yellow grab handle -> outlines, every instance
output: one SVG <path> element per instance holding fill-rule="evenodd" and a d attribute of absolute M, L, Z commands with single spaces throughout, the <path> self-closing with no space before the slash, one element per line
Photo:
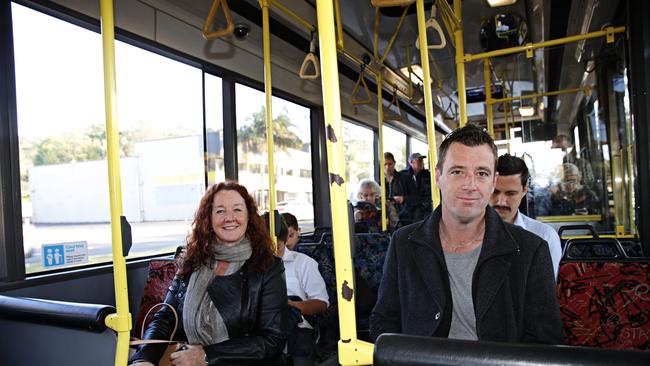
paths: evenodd
<path fill-rule="evenodd" d="M 227 0 L 214 0 L 209 12 L 208 16 L 205 21 L 203 28 L 202 33 L 205 39 L 209 40 L 219 38 L 231 34 L 234 30 L 234 22 L 233 24 L 231 13 L 228 5 Z M 221 4 L 223 4 L 222 8 L 227 23 L 225 27 L 221 29 L 210 31 L 210 28 L 216 18 L 216 14 Z"/>

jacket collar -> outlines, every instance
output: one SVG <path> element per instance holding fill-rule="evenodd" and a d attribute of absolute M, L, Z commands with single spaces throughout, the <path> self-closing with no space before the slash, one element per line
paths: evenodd
<path fill-rule="evenodd" d="M 506 278 L 510 264 L 509 254 L 519 251 L 519 246 L 504 223 L 493 208 L 487 206 L 485 215 L 486 225 L 484 237 L 480 255 L 473 275 L 472 288 L 477 325 L 491 305 L 499 289 Z M 434 212 L 418 225 L 408 237 L 410 241 L 416 244 L 413 253 L 415 263 L 430 293 L 440 307 L 444 305 L 448 294 L 448 276 L 439 236 L 439 224 L 442 213 L 442 208 L 440 204 Z M 445 272 L 443 278 L 431 272 L 433 260 L 438 260 Z"/>

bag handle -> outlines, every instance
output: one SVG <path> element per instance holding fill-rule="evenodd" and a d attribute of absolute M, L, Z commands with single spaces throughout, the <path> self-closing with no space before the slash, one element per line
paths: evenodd
<path fill-rule="evenodd" d="M 155 305 L 150 308 L 145 315 L 142 322 L 141 330 L 140 339 L 134 338 L 130 341 L 130 345 L 133 346 L 145 344 L 157 344 L 164 343 L 168 344 L 177 343 L 179 342 L 173 340 L 178 326 L 178 315 L 176 309 L 171 305 L 163 302 Z M 174 316 L 174 326 L 172 332 L 170 336 L 170 340 L 154 340 L 156 339 L 146 340 L 142 339 L 144 335 L 146 321 L 149 316 L 154 309 L 160 307 L 164 307 L 164 306 L 168 307 L 172 312 Z"/>

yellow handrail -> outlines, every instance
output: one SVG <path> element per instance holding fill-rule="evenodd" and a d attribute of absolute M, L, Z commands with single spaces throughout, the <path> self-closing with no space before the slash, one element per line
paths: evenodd
<path fill-rule="evenodd" d="M 461 0 L 454 0 L 454 6 L 455 20 L 457 20 L 459 25 L 454 30 L 455 45 L 456 47 L 455 59 L 457 70 L 457 88 L 459 103 L 460 119 L 459 123 L 462 128 L 467 122 L 466 84 L 465 76 L 464 53 L 463 31 L 462 22 L 462 5 Z"/>
<path fill-rule="evenodd" d="M 426 22 L 425 28 L 430 28 L 434 29 L 439 36 L 440 40 L 440 44 L 428 45 L 428 39 L 426 43 L 428 49 L 441 49 L 446 47 L 446 39 L 442 31 L 442 29 L 436 18 L 436 7 L 435 2 L 432 6 L 430 18 Z M 419 39 L 417 39 L 415 44 L 417 49 L 419 46 Z M 426 29 L 425 32 L 426 35 Z"/>
<path fill-rule="evenodd" d="M 486 102 L 485 101 L 486 107 L 487 121 L 488 131 L 491 137 L 494 138 L 494 133 L 493 110 L 493 103 L 491 91 L 491 78 L 490 59 L 486 58 L 484 61 L 484 86 Z"/>
<path fill-rule="evenodd" d="M 466 54 L 464 57 L 464 62 L 469 62 L 485 58 L 489 58 L 517 53 L 526 52 L 539 48 L 550 47 L 583 40 L 601 37 L 610 37 L 614 34 L 625 32 L 626 28 L 627 27 L 622 26 L 618 27 L 608 27 L 602 30 L 579 35 L 575 35 L 546 41 L 537 43 L 529 43 L 525 45 L 508 48 L 492 51 L 476 54 Z"/>
<path fill-rule="evenodd" d="M 531 94 L 518 96 L 508 97 L 495 99 L 491 99 L 491 103 L 493 104 L 518 100 L 533 99 L 548 96 L 552 96 L 582 92 L 586 94 L 592 89 L 589 87 L 583 87 L 581 88 L 574 88 L 548 92 Z"/>
<path fill-rule="evenodd" d="M 437 155 L 437 147 L 435 135 L 435 130 L 433 108 L 433 101 L 432 96 L 429 66 L 428 51 L 426 44 L 426 33 L 424 7 L 423 0 L 417 0 L 416 2 L 418 29 L 419 39 L 421 43 L 420 50 L 421 61 L 424 81 L 424 95 L 427 129 L 427 137 L 429 152 L 429 165 L 431 184 L 431 192 L 433 207 L 437 207 L 440 202 L 440 194 L 435 179 L 435 168 L 438 160 Z"/>
<path fill-rule="evenodd" d="M 387 232 L 386 207 L 386 190 L 384 166 L 385 161 L 384 158 L 383 131 L 383 101 L 382 103 L 383 95 L 383 78 L 381 73 L 378 73 L 376 78 L 377 86 L 377 94 L 378 106 L 377 110 L 378 124 L 378 138 L 379 148 L 380 170 L 381 203 L 382 213 L 381 217 L 382 223 L 382 231 Z"/>
<path fill-rule="evenodd" d="M 119 132 L 117 120 L 117 108 L 114 41 L 114 25 L 113 0 L 100 0 L 100 11 L 103 51 L 105 105 L 107 142 L 107 148 L 111 227 L 115 298 L 117 312 L 106 316 L 105 325 L 117 332 L 117 341 L 115 359 L 115 366 L 122 366 L 127 364 L 130 333 L 132 326 L 129 309 L 128 290 L 125 259 L 122 247 L 121 227 L 122 203 L 119 150 Z"/>
<path fill-rule="evenodd" d="M 320 75 L 320 66 L 319 61 L 316 55 L 316 40 L 312 32 L 310 43 L 310 50 L 303 61 L 299 73 L 300 78 L 308 80 L 318 78 Z M 314 70 L 311 74 L 308 73 L 308 69 L 309 65 L 312 65 Z"/>
<path fill-rule="evenodd" d="M 378 35 L 380 19 L 380 12 L 379 8 L 375 8 L 374 29 L 374 42 L 373 53 L 375 60 L 379 63 L 383 63 L 388 55 L 399 32 L 402 26 L 409 7 L 405 7 L 398 23 L 395 30 L 391 36 L 383 56 L 379 56 L 378 43 Z"/>
<path fill-rule="evenodd" d="M 310 32 L 316 32 L 316 27 L 311 24 L 302 18 L 290 9 L 282 4 L 277 0 L 270 0 L 269 3 L 270 5 L 275 7 L 279 10 L 283 12 L 288 16 L 301 25 Z"/>
<path fill-rule="evenodd" d="M 209 40 L 214 39 L 225 36 L 231 34 L 234 30 L 234 25 L 229 7 L 228 6 L 227 0 L 214 0 L 209 12 L 208 16 L 205 21 L 203 26 L 202 33 L 205 39 Z M 222 5 L 223 12 L 227 23 L 225 27 L 221 29 L 210 31 L 210 28 L 216 17 L 217 12 L 220 6 Z"/>
<path fill-rule="evenodd" d="M 275 217 L 274 212 L 276 205 L 275 178 L 274 169 L 274 157 L 272 111 L 272 90 L 271 67 L 270 35 L 269 12 L 269 8 L 271 0 L 260 0 L 259 3 L 262 10 L 263 24 L 263 43 L 265 92 L 266 114 L 267 153 L 268 161 L 269 200 L 270 201 L 269 214 L 269 224 L 271 236 L 275 244 L 275 249 L 277 252 L 277 239 L 275 235 Z"/>
<path fill-rule="evenodd" d="M 332 0 L 317 0 L 317 13 L 320 44 L 321 74 L 323 93 L 324 120 L 327 125 L 325 130 L 330 132 L 327 137 L 327 157 L 329 172 L 332 222 L 334 241 L 334 251 L 336 267 L 337 294 L 339 307 L 340 340 L 338 344 L 339 356 L 339 362 L 343 365 L 352 365 L 371 364 L 373 360 L 373 344 L 357 340 L 355 308 L 355 292 L 352 267 L 346 191 L 344 151 L 342 140 L 342 127 L 340 93 L 338 74 L 337 53 Z"/>

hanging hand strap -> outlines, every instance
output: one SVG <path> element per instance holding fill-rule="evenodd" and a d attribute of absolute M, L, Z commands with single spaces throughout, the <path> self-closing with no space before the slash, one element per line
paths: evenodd
<path fill-rule="evenodd" d="M 131 346 L 135 346 L 145 344 L 157 344 L 164 343 L 168 344 L 173 343 L 179 343 L 173 340 L 178 326 L 178 316 L 177 312 L 173 306 L 169 304 L 165 303 L 158 303 L 150 308 L 145 315 L 143 319 L 142 324 L 141 330 L 140 339 L 134 338 L 131 339 L 130 344 Z M 146 322 L 149 316 L 153 310 L 159 307 L 164 307 L 164 306 L 168 307 L 174 315 L 174 326 L 172 332 L 170 336 L 170 340 L 157 340 L 153 339 L 147 340 L 142 339 L 144 336 Z"/>
<path fill-rule="evenodd" d="M 398 101 L 397 94 L 397 87 L 395 86 L 393 90 L 393 94 L 391 102 L 388 107 L 388 112 L 384 112 L 384 120 L 389 121 L 403 121 L 403 119 L 401 109 Z M 391 106 L 395 106 L 397 110 L 397 113 L 393 112 L 392 113 Z"/>
<path fill-rule="evenodd" d="M 301 66 L 299 74 L 300 78 L 305 80 L 318 78 L 320 75 L 320 68 L 319 61 L 316 55 L 316 39 L 313 32 L 311 36 L 310 47 L 310 52 L 306 56 Z M 314 70 L 312 74 L 308 74 L 307 70 L 308 70 L 309 65 L 312 65 Z"/>
<path fill-rule="evenodd" d="M 446 47 L 446 40 L 444 34 L 440 25 L 436 18 L 436 8 L 435 3 L 432 6 L 430 18 L 426 22 L 426 29 L 433 28 L 440 37 L 440 44 L 429 45 L 426 47 L 429 49 L 441 49 Z M 417 36 L 415 44 L 416 48 L 419 49 L 419 36 Z M 428 44 L 428 40 L 427 43 Z"/>
<path fill-rule="evenodd" d="M 214 0 L 209 12 L 208 16 L 205 21 L 202 32 L 203 36 L 208 40 L 217 38 L 225 36 L 231 34 L 234 30 L 234 25 L 229 7 L 228 6 L 227 0 Z M 220 6 L 222 5 L 223 12 L 227 23 L 225 27 L 221 29 L 210 31 L 210 28 L 216 17 L 216 14 Z"/>
<path fill-rule="evenodd" d="M 365 64 L 361 64 L 361 70 L 359 74 L 359 78 L 353 88 L 351 94 L 349 98 L 350 103 L 354 105 L 369 104 L 372 102 L 370 91 L 365 81 Z M 363 86 L 363 90 L 365 91 L 366 95 L 366 99 L 356 99 L 356 95 L 358 94 L 359 90 L 359 86 Z"/>

